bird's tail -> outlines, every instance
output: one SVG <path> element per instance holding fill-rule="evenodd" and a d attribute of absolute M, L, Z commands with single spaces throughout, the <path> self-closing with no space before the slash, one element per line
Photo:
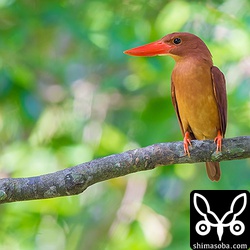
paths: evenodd
<path fill-rule="evenodd" d="M 208 177 L 213 181 L 219 181 L 221 174 L 219 162 L 206 162 L 206 169 Z"/>

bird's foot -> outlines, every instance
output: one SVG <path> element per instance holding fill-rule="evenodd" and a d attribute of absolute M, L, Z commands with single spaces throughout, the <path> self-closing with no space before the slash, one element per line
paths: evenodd
<path fill-rule="evenodd" d="M 190 136 L 189 132 L 186 132 L 184 136 L 184 153 L 190 157 L 190 154 L 188 146 L 190 145 L 191 147 L 191 143 Z"/>
<path fill-rule="evenodd" d="M 222 138 L 221 132 L 222 131 L 218 130 L 218 133 L 214 140 L 214 143 L 217 143 L 217 147 L 216 152 L 219 153 L 217 152 L 221 151 L 222 146 L 222 142 L 223 136 Z"/>

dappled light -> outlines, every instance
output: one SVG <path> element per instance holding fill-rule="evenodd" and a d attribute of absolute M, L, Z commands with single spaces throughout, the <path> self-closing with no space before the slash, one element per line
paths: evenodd
<path fill-rule="evenodd" d="M 250 2 L 246 0 L 174 1 L 132 0 L 114 1 L 89 0 L 81 1 L 25 1 L 1 0 L 0 5 L 0 146 L 0 177 L 25 177 L 50 173 L 101 157 L 161 142 L 180 141 L 182 137 L 171 100 L 170 82 L 174 62 L 171 58 L 159 57 L 137 58 L 123 54 L 124 50 L 157 40 L 169 33 L 176 31 L 184 31 L 196 34 L 207 44 L 213 56 L 214 64 L 220 68 L 227 80 L 228 105 L 228 124 L 226 137 L 250 135 Z M 33 249 L 74 250 L 123 250 L 128 249 L 145 250 L 176 249 L 180 250 L 189 249 L 189 195 L 193 189 L 250 189 L 250 160 L 221 162 L 223 174 L 219 183 L 210 182 L 206 176 L 203 164 L 185 164 L 159 168 L 95 184 L 81 195 L 53 199 L 5 204 L 0 206 L 0 249 L 29 250 Z"/>

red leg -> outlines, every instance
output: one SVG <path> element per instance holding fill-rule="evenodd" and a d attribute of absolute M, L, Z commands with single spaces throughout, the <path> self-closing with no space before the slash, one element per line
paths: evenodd
<path fill-rule="evenodd" d="M 191 147 L 191 143 L 190 136 L 189 132 L 185 132 L 184 139 L 184 150 L 185 154 L 187 154 L 190 158 L 190 154 L 188 146 L 190 145 Z"/>
<path fill-rule="evenodd" d="M 223 137 L 222 137 L 220 129 L 219 131 L 218 129 L 218 133 L 214 140 L 215 143 L 217 143 L 217 148 L 216 152 L 217 152 L 221 151 L 222 145 L 222 141 Z"/>

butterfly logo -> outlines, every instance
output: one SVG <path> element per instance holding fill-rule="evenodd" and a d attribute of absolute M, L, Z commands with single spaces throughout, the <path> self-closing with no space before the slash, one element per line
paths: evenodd
<path fill-rule="evenodd" d="M 245 230 L 245 226 L 243 222 L 236 218 L 243 212 L 246 207 L 247 203 L 247 197 L 246 193 L 238 194 L 233 200 L 230 207 L 230 210 L 225 213 L 220 220 L 214 212 L 210 210 L 210 206 L 206 198 L 202 195 L 198 193 L 194 193 L 193 200 L 194 206 L 196 210 L 204 219 L 196 223 L 195 229 L 198 234 L 202 236 L 208 235 L 212 227 L 217 228 L 217 234 L 220 242 L 221 242 L 225 227 L 229 227 L 231 233 L 236 236 L 243 234 Z M 240 200 L 243 199 L 243 204 L 239 210 Z M 224 221 L 230 219 L 232 217 L 231 221 L 226 223 Z M 198 200 L 200 205 L 203 203 L 203 206 L 198 207 Z M 206 211 L 204 211 L 204 203 L 205 207 Z M 234 205 L 237 204 L 237 207 Z M 210 220 L 213 219 L 213 222 Z"/>

